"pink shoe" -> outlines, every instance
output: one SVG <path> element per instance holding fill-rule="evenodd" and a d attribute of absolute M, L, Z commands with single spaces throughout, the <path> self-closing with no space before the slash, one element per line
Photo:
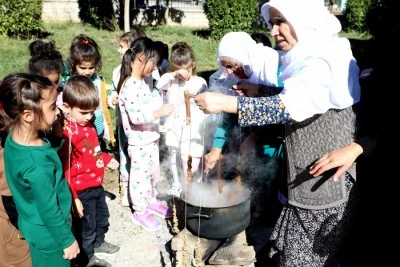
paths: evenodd
<path fill-rule="evenodd" d="M 160 229 L 161 229 L 161 224 L 154 218 L 152 214 L 150 214 L 147 210 L 142 213 L 134 212 L 131 218 L 132 218 L 132 222 L 144 228 L 145 230 L 150 231 L 156 231 Z"/>
<path fill-rule="evenodd" d="M 152 214 L 156 215 L 162 218 L 171 218 L 173 214 L 172 210 L 170 209 L 164 204 L 159 200 L 157 199 L 155 203 L 150 203 L 147 207 L 147 211 Z"/>

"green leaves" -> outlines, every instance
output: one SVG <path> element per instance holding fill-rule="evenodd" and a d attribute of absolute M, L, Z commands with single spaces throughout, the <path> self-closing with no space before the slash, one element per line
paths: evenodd
<path fill-rule="evenodd" d="M 253 25 L 256 21 L 259 14 L 259 8 L 257 0 L 206 0 L 204 7 L 205 13 L 209 22 L 209 26 L 211 33 L 211 37 L 216 40 L 219 40 L 222 36 L 228 32 L 235 31 L 243 31 L 247 32 L 251 31 Z"/>
<path fill-rule="evenodd" d="M 42 0 L 22 0 L 14 1 L 4 0 L 0 0 L 0 35 L 5 35 L 10 37 L 14 37 L 20 39 L 27 39 L 33 36 L 37 36 L 42 30 L 42 23 L 41 19 L 42 9 Z"/>

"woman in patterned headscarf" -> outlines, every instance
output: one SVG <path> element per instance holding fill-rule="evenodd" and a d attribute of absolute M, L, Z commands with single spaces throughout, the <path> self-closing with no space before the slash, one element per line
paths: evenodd
<path fill-rule="evenodd" d="M 272 0 L 262 6 L 261 10 L 277 46 L 283 51 L 281 79 L 285 87 L 278 93 L 271 88 L 265 90 L 266 97 L 238 97 L 206 93 L 196 96 L 195 100 L 199 107 L 207 113 L 229 112 L 239 114 L 239 123 L 243 126 L 274 124 L 285 124 L 288 171 L 288 202 L 282 211 L 271 237 L 273 245 L 270 255 L 278 260 L 280 266 L 333 266 L 334 258 L 348 228 L 355 205 L 355 162 L 337 182 L 331 180 L 332 172 L 314 178 L 309 172 L 309 166 L 324 154 L 346 145 L 354 140 L 355 124 L 355 116 L 352 106 L 360 100 L 359 69 L 352 53 L 348 39 L 338 37 L 341 27 L 339 21 L 327 11 L 322 0 L 310 0 L 306 2 L 295 0 Z M 244 90 L 255 89 L 247 84 L 237 86 Z"/>

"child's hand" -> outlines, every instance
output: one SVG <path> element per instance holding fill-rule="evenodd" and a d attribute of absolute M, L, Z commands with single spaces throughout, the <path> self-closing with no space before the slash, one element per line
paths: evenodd
<path fill-rule="evenodd" d="M 159 110 L 155 111 L 155 114 L 154 114 L 156 118 L 163 117 L 171 115 L 174 111 L 174 109 L 175 109 L 173 104 L 164 104 Z"/>
<path fill-rule="evenodd" d="M 112 103 L 113 105 L 117 105 L 119 100 L 119 97 L 118 96 L 114 96 L 112 99 Z"/>
<path fill-rule="evenodd" d="M 72 245 L 64 249 L 63 248 L 64 253 L 63 258 L 67 260 L 71 260 L 77 257 L 77 256 L 80 252 L 79 246 L 76 240 L 72 243 Z"/>
<path fill-rule="evenodd" d="M 117 160 L 113 159 L 108 163 L 107 167 L 113 170 L 117 170 L 119 166 L 119 162 Z"/>
<path fill-rule="evenodd" d="M 82 218 L 84 215 L 83 209 L 84 210 L 82 203 L 79 199 L 80 198 L 76 198 L 74 201 L 74 207 L 73 205 L 75 215 L 79 218 Z"/>
<path fill-rule="evenodd" d="M 185 69 L 179 69 L 175 71 L 175 77 L 178 77 L 180 80 L 185 81 L 189 80 L 190 78 L 190 73 Z"/>

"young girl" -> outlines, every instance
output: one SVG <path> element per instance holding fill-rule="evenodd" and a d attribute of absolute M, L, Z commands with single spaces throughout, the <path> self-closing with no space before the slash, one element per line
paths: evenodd
<path fill-rule="evenodd" d="M 54 83 L 58 84 L 60 75 L 62 71 L 63 62 L 62 55 L 55 45 L 55 42 L 51 40 L 49 41 L 37 40 L 30 43 L 29 48 L 30 53 L 31 57 L 29 60 L 29 71 L 32 73 L 38 74 L 48 78 Z"/>
<path fill-rule="evenodd" d="M 159 56 L 157 48 L 153 41 L 146 37 L 140 37 L 134 41 L 130 48 L 125 53 L 123 57 L 121 71 L 121 77 L 118 86 L 120 115 L 124 131 L 128 141 L 128 147 L 127 149 L 130 160 L 129 187 L 129 193 L 134 211 L 132 218 L 133 222 L 141 226 L 148 231 L 155 231 L 161 228 L 161 224 L 151 215 L 154 214 L 164 218 L 168 218 L 172 216 L 172 211 L 164 204 L 156 198 L 157 194 L 155 187 L 160 175 L 159 148 L 159 118 L 170 115 L 173 110 L 173 106 L 169 104 L 163 105 L 158 91 L 152 89 L 152 81 L 146 79 L 157 66 L 159 60 Z"/>
<path fill-rule="evenodd" d="M 71 76 L 82 75 L 90 77 L 98 92 L 100 99 L 100 103 L 99 107 L 95 112 L 95 116 L 94 123 L 99 140 L 103 150 L 106 148 L 104 140 L 108 140 L 113 147 L 115 142 L 110 113 L 107 107 L 107 96 L 105 83 L 102 77 L 97 74 L 101 69 L 102 65 L 101 53 L 100 48 L 96 42 L 91 37 L 81 34 L 75 37 L 70 47 L 70 54 L 67 60 L 67 65 L 68 65 L 64 71 L 63 82 L 64 84 Z"/>
<path fill-rule="evenodd" d="M 71 218 L 70 214 L 72 201 L 67 182 L 64 178 L 62 166 L 55 147 L 40 132 L 49 131 L 59 112 L 56 106 L 57 93 L 57 86 L 48 79 L 42 76 L 22 73 L 15 73 L 5 77 L 0 86 L 0 130 L 4 133 L 8 133 L 4 148 L 4 159 L 7 181 L 14 199 L 19 216 L 17 221 L 21 232 L 29 245 L 32 259 L 32 266 L 70 266 L 70 260 L 76 257 L 79 252 L 79 246 L 71 231 Z"/>
<path fill-rule="evenodd" d="M 120 174 L 120 180 L 122 192 L 121 206 L 128 207 L 129 205 L 128 193 L 129 161 L 126 149 L 127 145 L 127 141 L 122 127 L 122 123 L 120 118 L 118 116 L 119 112 L 118 110 L 115 112 L 116 116 L 116 122 L 117 145 L 119 150 Z M 118 52 L 122 61 L 123 56 L 126 51 L 137 38 L 147 36 L 142 28 L 138 26 L 134 26 L 131 31 L 124 33 L 120 38 Z M 113 70 L 112 81 L 112 87 L 110 92 L 108 96 L 108 106 L 114 109 L 118 109 L 118 95 L 117 88 L 119 80 L 120 80 L 121 64 Z"/>
<path fill-rule="evenodd" d="M 169 64 L 171 72 L 167 73 L 162 76 L 157 84 L 157 88 L 167 91 L 169 104 L 174 104 L 175 109 L 174 114 L 167 119 L 166 126 L 166 144 L 170 149 L 170 167 L 173 177 L 173 182 L 169 193 L 180 198 L 181 188 L 177 163 L 178 152 L 181 156 L 184 175 L 187 175 L 187 165 L 188 157 L 192 155 L 192 169 L 193 173 L 198 169 L 204 152 L 204 132 L 206 115 L 198 109 L 193 100 L 190 101 L 191 119 L 190 125 L 187 125 L 186 109 L 184 93 L 184 90 L 189 90 L 190 94 L 194 95 L 198 93 L 207 90 L 207 83 L 203 78 L 196 75 L 196 65 L 194 53 L 191 47 L 186 42 L 180 42 L 173 45 Z"/>

